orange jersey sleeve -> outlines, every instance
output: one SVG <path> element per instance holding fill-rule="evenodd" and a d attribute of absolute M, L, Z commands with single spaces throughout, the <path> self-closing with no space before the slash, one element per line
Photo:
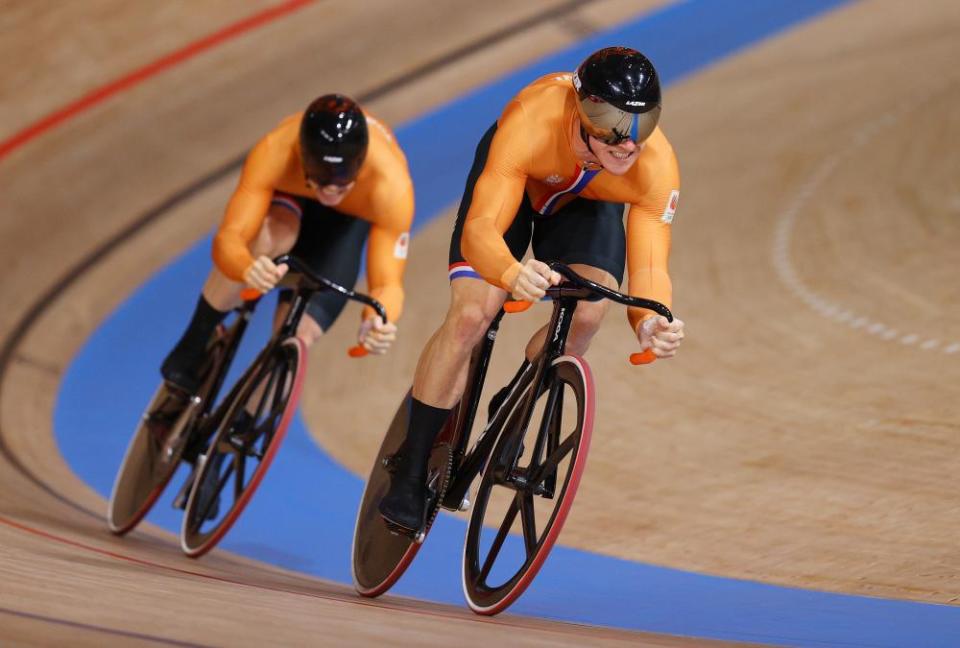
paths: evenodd
<path fill-rule="evenodd" d="M 291 163 L 292 148 L 275 130 L 258 142 L 247 157 L 237 187 L 228 203 L 224 217 L 213 241 L 213 261 L 225 276 L 235 281 L 242 281 L 244 273 L 254 260 L 250 252 L 250 244 L 257 236 L 266 216 L 274 190 L 287 173 Z"/>
<path fill-rule="evenodd" d="M 403 279 L 410 239 L 409 232 L 414 214 L 414 196 L 411 182 L 383 183 L 378 187 L 374 202 L 376 209 L 369 236 L 367 254 L 367 278 L 370 295 L 383 305 L 391 322 L 398 320 L 402 313 L 404 300 Z M 365 308 L 362 317 L 366 318 L 374 315 L 373 309 Z"/>
<path fill-rule="evenodd" d="M 370 295 L 381 302 L 387 312 L 389 321 L 396 321 L 401 315 L 404 301 L 403 278 L 409 244 L 409 232 L 414 214 L 414 191 L 405 157 L 390 130 L 378 120 L 367 114 L 370 142 L 366 159 L 354 189 L 337 209 L 371 222 L 367 251 L 367 280 Z M 366 318 L 374 315 L 373 309 L 365 308 L 361 317 Z"/>
<path fill-rule="evenodd" d="M 627 261 L 629 284 L 628 292 L 632 295 L 658 301 L 670 307 L 672 303 L 672 284 L 668 271 L 668 260 L 671 243 L 671 225 L 679 197 L 679 171 L 675 153 L 658 128 L 645 145 L 653 150 L 636 163 L 641 166 L 639 176 L 646 179 L 648 183 L 631 203 L 627 219 Z M 628 310 L 628 317 L 632 327 L 635 331 L 641 322 L 656 314 L 645 309 L 633 308 Z"/>
<path fill-rule="evenodd" d="M 523 198 L 531 155 L 531 145 L 528 138 L 529 130 L 525 111 L 521 102 L 514 100 L 507 106 L 498 122 L 498 127 L 491 143 L 486 165 L 476 184 L 470 208 L 465 219 L 461 247 L 465 259 L 487 282 L 507 289 L 519 272 L 522 266 L 513 256 L 502 236 L 512 223 Z"/>

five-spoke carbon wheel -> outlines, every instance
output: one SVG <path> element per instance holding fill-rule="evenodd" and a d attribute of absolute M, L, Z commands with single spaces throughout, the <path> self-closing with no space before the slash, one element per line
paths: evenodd
<path fill-rule="evenodd" d="M 492 615 L 503 611 L 528 587 L 549 553 L 571 508 L 587 457 L 595 408 L 594 388 L 589 368 L 580 357 L 562 356 L 554 360 L 545 378 L 544 389 L 535 399 L 529 424 L 522 430 L 525 396 L 514 408 L 494 449 L 481 479 L 469 524 L 464 548 L 462 577 L 464 594 L 471 609 L 479 614 Z"/>
<path fill-rule="evenodd" d="M 256 361 L 243 376 L 232 401 L 221 404 L 225 411 L 197 468 L 184 515 L 181 531 L 181 548 L 190 557 L 199 557 L 209 551 L 222 539 L 239 517 L 264 477 L 280 446 L 295 412 L 304 377 L 306 353 L 304 345 L 298 338 L 289 338 Z"/>

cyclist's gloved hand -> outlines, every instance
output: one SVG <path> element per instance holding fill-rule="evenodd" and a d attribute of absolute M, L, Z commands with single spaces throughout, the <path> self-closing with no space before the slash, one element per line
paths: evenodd
<path fill-rule="evenodd" d="M 266 293 L 273 289 L 286 273 L 288 269 L 287 264 L 276 265 L 271 258 L 264 256 L 260 256 L 245 270 L 243 278 L 246 285 L 263 293 Z"/>
<path fill-rule="evenodd" d="M 545 290 L 552 285 L 558 285 L 562 278 L 560 274 L 554 271 L 545 263 L 532 258 L 531 257 L 522 267 L 510 286 L 510 292 L 513 298 L 520 301 L 537 301 L 545 295 Z"/>
<path fill-rule="evenodd" d="M 641 348 L 641 352 L 650 348 L 657 358 L 669 358 L 675 355 L 684 337 L 684 322 L 678 319 L 670 322 L 664 317 L 659 315 L 644 320 L 638 328 L 637 333 Z"/>
<path fill-rule="evenodd" d="M 375 354 L 385 354 L 396 338 L 397 326 L 392 323 L 384 324 L 382 318 L 378 316 L 374 316 L 366 319 L 362 322 L 358 334 L 358 342 L 369 352 Z"/>

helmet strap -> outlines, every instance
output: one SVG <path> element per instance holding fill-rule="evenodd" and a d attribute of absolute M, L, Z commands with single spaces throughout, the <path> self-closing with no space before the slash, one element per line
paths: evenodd
<path fill-rule="evenodd" d="M 599 168 L 603 168 L 600 158 L 593 149 L 590 140 L 590 136 L 581 122 L 579 129 L 581 138 L 585 143 L 589 151 L 598 160 L 595 162 L 584 162 L 585 164 L 598 166 Z"/>

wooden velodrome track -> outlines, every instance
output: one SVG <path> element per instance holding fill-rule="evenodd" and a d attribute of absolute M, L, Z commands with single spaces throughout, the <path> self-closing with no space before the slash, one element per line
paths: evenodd
<path fill-rule="evenodd" d="M 960 596 L 956 542 L 960 363 L 960 136 L 959 16 L 952 0 L 912 3 L 878 0 L 852 4 L 714 66 L 668 91 L 664 125 L 681 157 L 684 186 L 672 260 L 677 312 L 688 322 L 689 337 L 678 359 L 639 371 L 623 361 L 631 346 L 623 316 L 614 309 L 590 352 L 602 401 L 589 468 L 561 542 L 607 554 L 708 573 L 825 590 L 946 603 Z M 311 4 L 172 68 L 37 137 L 0 160 L 3 371 L 0 386 L 0 640 L 20 644 L 178 641 L 201 643 L 439 643 L 500 641 L 512 644 L 684 645 L 682 640 L 505 616 L 490 623 L 457 609 L 394 598 L 372 603 L 356 600 L 351 590 L 218 552 L 197 563 L 184 560 L 169 535 L 157 530 L 118 542 L 104 532 L 102 499 L 68 470 L 53 444 L 51 413 L 60 375 L 85 338 L 125 295 L 216 223 L 235 176 L 227 175 L 159 220 L 134 222 L 158 201 L 236 156 L 280 118 L 327 88 L 368 97 L 371 109 L 396 124 L 575 39 L 660 4 L 654 1 L 433 3 L 423 0 L 394 16 L 389 2 Z M 5 36 L 0 46 L 0 139 L 83 94 L 272 3 L 167 5 L 102 1 L 79 4 L 0 3 Z M 303 406 L 310 429 L 329 453 L 359 474 L 366 470 L 379 432 L 409 380 L 418 352 L 445 308 L 449 216 L 429 225 L 415 241 L 408 277 L 416 287 L 401 325 L 403 339 L 389 361 L 350 363 L 341 358 L 354 327 L 340 324 L 313 353 L 312 366 L 338 362 L 337 379 L 311 371 Z M 504 327 L 500 348 L 517 348 L 543 312 Z M 344 403 L 356 436 L 340 437 L 326 402 Z M 507 376 L 510 358 L 493 366 L 494 383 Z M 103 247 L 131 226 L 121 245 Z M 368 17 L 390 14 L 389 25 Z"/>

